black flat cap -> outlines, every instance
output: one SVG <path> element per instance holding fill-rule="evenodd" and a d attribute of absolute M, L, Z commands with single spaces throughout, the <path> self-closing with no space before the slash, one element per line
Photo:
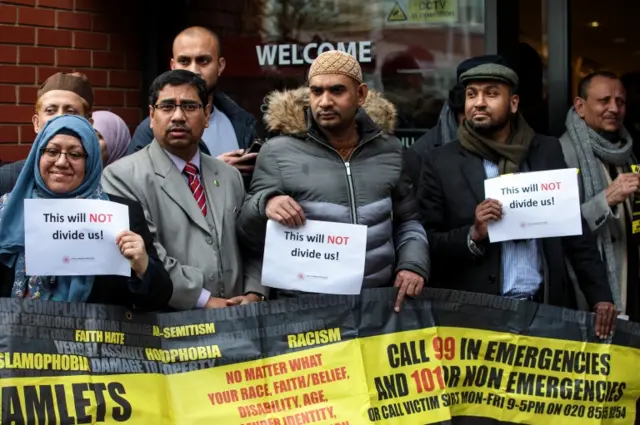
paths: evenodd
<path fill-rule="evenodd" d="M 458 65 L 457 70 L 457 81 L 461 81 L 460 80 L 461 75 L 467 71 L 480 65 L 487 64 L 497 64 L 506 66 L 513 69 L 513 68 L 509 63 L 506 58 L 500 55 L 484 55 L 470 58 L 465 60 Z"/>
<path fill-rule="evenodd" d="M 463 73 L 460 77 L 460 83 L 466 86 L 470 81 L 499 81 L 508 85 L 515 89 L 518 87 L 519 82 L 519 78 L 514 70 L 506 66 L 498 64 L 487 63 L 485 64 L 479 65 Z"/>

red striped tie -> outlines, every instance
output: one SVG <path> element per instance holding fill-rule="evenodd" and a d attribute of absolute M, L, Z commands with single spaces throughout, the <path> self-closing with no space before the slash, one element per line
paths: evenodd
<path fill-rule="evenodd" d="M 207 214 L 207 206 L 205 193 L 201 184 L 198 172 L 198 168 L 192 163 L 187 163 L 184 170 L 188 177 L 188 183 L 189 187 L 192 192 L 195 199 L 204 216 L 208 215 Z"/>

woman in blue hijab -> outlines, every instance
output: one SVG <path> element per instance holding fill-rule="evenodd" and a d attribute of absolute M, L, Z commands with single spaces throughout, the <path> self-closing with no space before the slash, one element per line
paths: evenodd
<path fill-rule="evenodd" d="M 172 294 L 172 284 L 169 276 L 159 259 L 146 223 L 141 205 L 135 201 L 107 194 L 102 191 L 100 180 L 103 168 L 99 141 L 90 123 L 81 116 L 62 115 L 48 121 L 44 128 L 39 132 L 12 192 L 0 197 L 0 297 L 32 298 L 70 302 L 89 302 L 120 305 L 147 310 L 160 310 L 166 307 Z M 132 273 L 130 278 L 119 276 L 26 276 L 25 254 L 24 199 L 49 198 L 63 199 L 74 198 L 107 200 L 127 205 L 129 209 L 130 229 L 119 234 L 114 242 L 131 265 Z"/>

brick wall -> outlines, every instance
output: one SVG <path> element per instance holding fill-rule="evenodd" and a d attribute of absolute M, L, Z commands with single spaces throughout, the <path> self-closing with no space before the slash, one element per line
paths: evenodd
<path fill-rule="evenodd" d="M 9 162 L 25 157 L 35 136 L 31 122 L 33 114 L 37 87 L 52 74 L 59 71 L 77 71 L 85 73 L 93 84 L 95 99 L 95 110 L 110 110 L 124 119 L 132 129 L 141 121 L 141 50 L 139 30 L 142 17 L 142 1 L 132 0 L 126 2 L 119 0 L 0 0 L 0 161 Z"/>

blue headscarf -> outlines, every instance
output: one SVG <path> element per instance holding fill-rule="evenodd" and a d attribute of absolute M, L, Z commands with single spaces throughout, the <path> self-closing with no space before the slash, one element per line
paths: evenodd
<path fill-rule="evenodd" d="M 109 200 L 100 187 L 100 180 L 103 167 L 99 142 L 96 134 L 90 123 L 84 117 L 69 115 L 62 115 L 49 120 L 37 136 L 34 142 L 13 190 L 10 194 L 4 196 L 0 202 L 0 261 L 9 267 L 15 267 L 15 279 L 11 297 L 23 297 L 47 299 L 72 302 L 83 302 L 87 300 L 93 286 L 94 276 L 64 276 L 50 277 L 25 275 L 24 247 L 25 243 L 24 214 L 24 199 L 41 198 L 80 198 Z M 44 149 L 52 138 L 61 133 L 78 135 L 87 154 L 84 180 L 79 187 L 68 193 L 54 193 L 46 185 L 40 173 L 39 163 Z"/>

